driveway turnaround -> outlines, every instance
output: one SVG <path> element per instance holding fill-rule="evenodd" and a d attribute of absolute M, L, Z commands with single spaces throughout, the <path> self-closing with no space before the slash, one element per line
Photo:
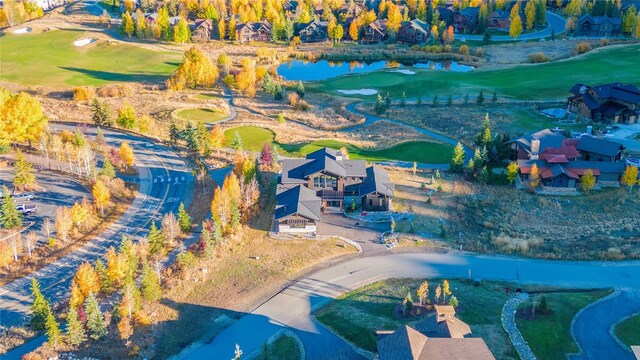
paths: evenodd
<path fill-rule="evenodd" d="M 579 313 L 574 322 L 572 332 L 576 340 L 579 344 L 582 350 L 581 354 L 569 356 L 569 359 L 574 360 L 608 359 L 625 360 L 634 360 L 635 357 L 631 351 L 624 348 L 614 339 L 609 330 L 621 319 L 627 316 L 640 312 L 640 290 L 636 289 L 623 289 L 620 294 L 605 301 L 595 303 L 587 307 Z"/>
<path fill-rule="evenodd" d="M 104 255 L 110 246 L 117 246 L 124 235 L 131 236 L 145 236 L 151 220 L 160 220 L 163 214 L 177 209 L 182 200 L 186 207 L 191 203 L 194 179 L 186 164 L 176 154 L 165 147 L 140 136 L 108 130 L 102 130 L 106 141 L 111 146 L 119 146 L 121 142 L 128 141 L 133 148 L 136 158 L 136 165 L 139 172 L 139 191 L 133 202 L 121 217 L 113 223 L 101 234 L 66 256 L 26 277 L 17 280 L 0 287 L 0 319 L 4 327 L 21 325 L 24 321 L 32 301 L 30 291 L 31 278 L 35 277 L 40 282 L 43 294 L 53 303 L 68 298 L 70 282 L 78 266 L 85 261 L 93 262 Z M 53 129 L 74 131 L 76 127 L 71 125 L 52 125 Z M 89 127 L 83 131 L 87 136 L 95 136 L 97 128 Z"/>
<path fill-rule="evenodd" d="M 340 295 L 379 280 L 404 277 L 421 278 L 432 277 L 465 278 L 469 276 L 474 279 L 509 281 L 524 284 L 534 284 L 560 286 L 576 288 L 605 288 L 616 287 L 640 289 L 640 261 L 626 262 L 582 262 L 541 260 L 512 257 L 475 255 L 459 253 L 437 254 L 429 253 L 360 257 L 319 271 L 299 280 L 276 295 L 217 336 L 209 344 L 194 344 L 178 356 L 184 359 L 232 359 L 236 343 L 247 355 L 258 349 L 281 328 L 288 328 L 298 334 L 302 340 L 309 359 L 331 358 L 338 353 L 343 358 L 360 358 L 350 347 L 315 321 L 311 315 L 313 311 Z M 618 318 L 610 320 L 615 322 Z"/>

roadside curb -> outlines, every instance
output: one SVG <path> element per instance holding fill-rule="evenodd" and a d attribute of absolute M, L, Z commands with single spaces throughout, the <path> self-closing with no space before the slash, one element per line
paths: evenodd
<path fill-rule="evenodd" d="M 343 337 L 335 332 L 334 330 L 327 326 L 326 326 L 317 320 L 314 314 L 310 314 L 314 322 L 328 330 L 331 333 L 343 341 L 358 354 L 369 360 L 373 360 L 376 359 L 375 354 L 366 350 L 362 349 Z"/>

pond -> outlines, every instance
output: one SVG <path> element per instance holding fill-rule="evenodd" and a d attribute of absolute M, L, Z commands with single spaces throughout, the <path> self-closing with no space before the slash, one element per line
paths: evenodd
<path fill-rule="evenodd" d="M 394 71 L 409 75 L 413 75 L 416 69 L 461 72 L 468 72 L 474 69 L 472 66 L 460 64 L 455 61 L 441 61 L 437 62 L 431 61 L 421 62 L 410 64 L 401 64 L 397 62 L 381 61 L 369 62 L 351 61 L 339 62 L 323 60 L 315 62 L 300 60 L 292 60 L 278 66 L 277 73 L 286 80 L 295 81 L 313 81 L 324 80 L 348 74 L 366 73 L 375 71 L 384 70 Z"/>

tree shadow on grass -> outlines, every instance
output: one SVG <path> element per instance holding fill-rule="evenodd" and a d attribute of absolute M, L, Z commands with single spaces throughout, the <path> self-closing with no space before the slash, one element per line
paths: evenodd
<path fill-rule="evenodd" d="M 166 79 L 169 74 L 164 75 L 149 73 L 131 73 L 131 74 L 84 69 L 73 67 L 60 67 L 58 68 L 83 74 L 91 78 L 99 80 L 108 81 L 133 82 L 154 83 L 160 83 Z"/>

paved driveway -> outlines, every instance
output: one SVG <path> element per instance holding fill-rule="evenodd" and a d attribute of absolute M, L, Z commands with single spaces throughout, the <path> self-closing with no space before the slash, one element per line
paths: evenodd
<path fill-rule="evenodd" d="M 570 356 L 569 359 L 574 360 L 608 359 L 625 360 L 633 360 L 635 357 L 630 351 L 625 349 L 616 342 L 609 332 L 610 328 L 620 320 L 625 317 L 636 313 L 640 311 L 640 290 L 636 289 L 635 290 L 625 289 L 617 296 L 606 301 L 600 302 L 588 307 L 577 316 L 572 331 L 583 352 L 582 354 Z"/>
<path fill-rule="evenodd" d="M 329 235 L 341 236 L 357 242 L 361 245 L 365 253 L 370 254 L 373 252 L 386 251 L 384 247 L 380 242 L 380 235 L 385 231 L 390 229 L 390 222 L 378 223 L 368 223 L 349 218 L 341 214 L 323 214 L 321 221 L 317 226 L 317 235 Z"/>

